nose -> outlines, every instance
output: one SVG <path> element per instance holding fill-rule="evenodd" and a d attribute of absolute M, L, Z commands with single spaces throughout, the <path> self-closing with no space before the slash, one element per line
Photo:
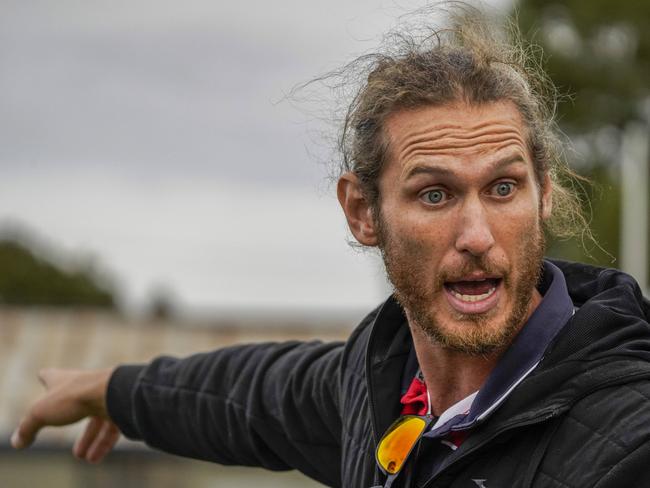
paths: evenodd
<path fill-rule="evenodd" d="M 457 222 L 457 231 L 455 245 L 457 251 L 463 253 L 468 253 L 474 256 L 481 256 L 486 254 L 494 245 L 495 241 L 485 208 L 478 197 L 467 199 L 460 208 L 460 212 Z"/>

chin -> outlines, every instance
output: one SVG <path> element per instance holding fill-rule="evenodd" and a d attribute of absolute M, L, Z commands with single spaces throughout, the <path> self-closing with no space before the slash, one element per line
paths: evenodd
<path fill-rule="evenodd" d="M 453 314 L 452 316 L 442 317 L 437 314 L 426 314 L 430 317 L 415 316 L 414 320 L 416 324 L 432 342 L 450 350 L 472 355 L 485 355 L 505 349 L 512 341 L 518 332 L 522 323 L 521 318 L 511 310 L 507 313 L 495 311 L 479 314 Z"/>

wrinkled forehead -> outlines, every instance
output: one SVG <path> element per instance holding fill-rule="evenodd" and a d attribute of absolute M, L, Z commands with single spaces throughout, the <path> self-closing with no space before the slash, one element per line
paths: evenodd
<path fill-rule="evenodd" d="M 525 161 L 530 161 L 530 152 L 528 146 L 527 129 L 515 105 L 510 102 L 496 102 L 482 105 L 472 105 L 460 103 L 397 111 L 388 117 L 384 126 L 384 135 L 388 150 L 388 161 L 399 165 L 403 171 L 408 170 L 409 166 L 420 163 L 424 160 L 445 160 L 462 161 L 468 159 L 475 161 L 478 155 L 483 160 L 501 157 L 507 153 L 519 153 Z"/>

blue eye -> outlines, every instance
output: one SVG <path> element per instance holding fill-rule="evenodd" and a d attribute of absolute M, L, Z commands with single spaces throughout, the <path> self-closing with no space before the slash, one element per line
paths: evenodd
<path fill-rule="evenodd" d="M 513 192 L 514 188 L 514 184 L 510 182 L 501 182 L 496 185 L 495 185 L 494 189 L 497 195 L 501 197 L 505 197 L 509 195 Z"/>
<path fill-rule="evenodd" d="M 440 189 L 435 189 L 426 192 L 423 196 L 426 203 L 435 204 L 439 204 L 444 200 L 446 195 L 444 191 Z"/>

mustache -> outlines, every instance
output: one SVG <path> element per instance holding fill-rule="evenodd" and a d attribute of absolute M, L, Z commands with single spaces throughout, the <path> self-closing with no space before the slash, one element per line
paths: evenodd
<path fill-rule="evenodd" d="M 440 289 L 445 282 L 454 281 L 458 281 L 469 274 L 480 273 L 492 276 L 498 276 L 507 282 L 508 274 L 505 267 L 484 256 L 475 257 L 471 256 L 451 269 L 441 269 L 437 277 L 437 285 Z"/>

